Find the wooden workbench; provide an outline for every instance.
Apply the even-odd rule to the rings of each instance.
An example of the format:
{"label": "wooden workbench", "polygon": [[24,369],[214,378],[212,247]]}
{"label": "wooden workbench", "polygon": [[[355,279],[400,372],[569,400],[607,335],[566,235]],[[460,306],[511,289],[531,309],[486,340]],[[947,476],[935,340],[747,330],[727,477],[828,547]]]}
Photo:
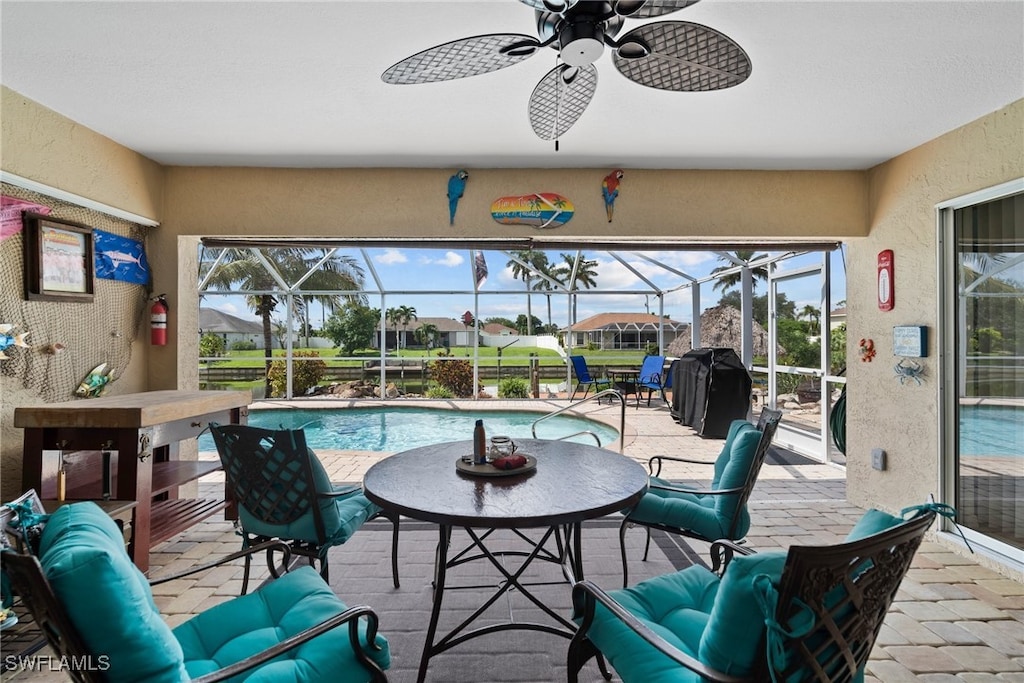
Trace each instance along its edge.
{"label": "wooden workbench", "polygon": [[[22,489],[35,488],[43,499],[57,498],[57,472],[63,462],[67,475],[66,498],[70,500],[99,499],[106,493],[117,499],[135,501],[134,540],[130,550],[134,563],[143,571],[149,570],[149,548],[228,506],[226,493],[221,499],[178,498],[178,487],[221,468],[219,461],[179,460],[179,442],[198,437],[211,421],[222,423],[245,423],[251,396],[247,391],[188,391],[164,390],[15,408],[14,425],[25,429]],[[103,461],[109,457],[109,479],[105,481]]]}

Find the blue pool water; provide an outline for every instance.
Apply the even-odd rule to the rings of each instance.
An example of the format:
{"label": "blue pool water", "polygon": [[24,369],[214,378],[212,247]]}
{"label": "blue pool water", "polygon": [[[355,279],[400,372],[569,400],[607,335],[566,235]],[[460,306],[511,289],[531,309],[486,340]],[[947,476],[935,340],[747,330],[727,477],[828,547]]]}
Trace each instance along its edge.
{"label": "blue pool water", "polygon": [[[314,449],[360,450],[394,452],[436,443],[471,439],[476,419],[482,419],[488,436],[502,434],[517,438],[531,438],[531,425],[543,414],[529,411],[458,411],[430,408],[388,408],[310,409],[282,409],[250,410],[248,424],[269,429],[305,427],[306,443]],[[619,431],[602,423],[582,418],[560,415],[541,422],[537,428],[537,438],[553,439],[583,431],[598,433],[602,446],[614,447]],[[208,433],[199,439],[199,450],[214,451],[215,447]],[[587,435],[570,440],[593,445],[595,440]]]}
{"label": "blue pool water", "polygon": [[980,455],[1017,456],[1024,456],[1024,406],[960,406],[960,416],[959,451],[962,456]]}

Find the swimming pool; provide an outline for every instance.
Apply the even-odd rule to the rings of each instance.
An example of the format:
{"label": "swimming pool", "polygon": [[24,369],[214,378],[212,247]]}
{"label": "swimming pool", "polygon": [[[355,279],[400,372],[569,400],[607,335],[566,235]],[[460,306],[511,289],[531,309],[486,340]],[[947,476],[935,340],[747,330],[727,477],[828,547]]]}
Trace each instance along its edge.
{"label": "swimming pool", "polygon": [[1024,407],[1017,406],[963,405],[960,407],[959,434],[959,451],[961,456],[1024,456]]}
{"label": "swimming pool", "polygon": [[[443,442],[471,439],[476,419],[482,419],[488,436],[502,434],[517,438],[531,438],[531,426],[543,413],[524,411],[483,411],[449,410],[437,408],[387,408],[310,409],[280,409],[250,410],[248,424],[269,429],[305,427],[306,443],[314,449],[358,450],[392,452]],[[613,447],[619,435],[616,429],[596,421],[562,414],[544,421],[537,428],[537,438],[553,439],[583,431],[591,431],[598,435],[603,447]],[[208,433],[199,438],[199,450],[212,451],[216,448]],[[570,440],[594,445],[593,437],[581,436]]]}

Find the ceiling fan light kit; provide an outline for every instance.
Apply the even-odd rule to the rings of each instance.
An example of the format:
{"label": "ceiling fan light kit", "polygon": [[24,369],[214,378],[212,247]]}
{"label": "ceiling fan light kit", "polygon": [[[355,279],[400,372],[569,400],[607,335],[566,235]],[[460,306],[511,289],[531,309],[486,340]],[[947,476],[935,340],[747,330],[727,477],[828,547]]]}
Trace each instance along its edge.
{"label": "ceiling fan light kit", "polygon": [[557,65],[539,80],[530,97],[528,111],[533,130],[542,140],[558,140],[583,114],[597,90],[597,61],[610,46],[614,66],[624,77],[647,87],[678,92],[705,92],[733,87],[745,81],[751,73],[751,62],[744,49],[726,35],[710,27],[684,21],[660,21],[639,26],[615,40],[626,19],[645,19],[662,16],[693,5],[699,0],[613,0],[609,2],[584,0],[519,0],[536,11],[537,38],[522,34],[490,34],[464,38],[432,47],[404,59],[385,70],[381,77],[385,83],[400,85],[428,83],[485,74],[511,66],[540,53],[542,47],[552,47],[557,53]]}

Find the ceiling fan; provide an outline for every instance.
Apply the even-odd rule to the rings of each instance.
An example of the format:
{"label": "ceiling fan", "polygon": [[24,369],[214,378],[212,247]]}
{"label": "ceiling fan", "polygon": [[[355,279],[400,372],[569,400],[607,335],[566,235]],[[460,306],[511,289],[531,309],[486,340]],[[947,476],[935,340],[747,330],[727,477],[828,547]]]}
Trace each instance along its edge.
{"label": "ceiling fan", "polygon": [[695,23],[680,21],[659,21],[638,26],[616,39],[626,19],[645,19],[662,16],[695,4],[699,0],[519,0],[536,11],[537,38],[522,34],[503,33],[474,36],[438,45],[401,60],[383,72],[381,79],[388,84],[420,84],[480,75],[517,64],[539,53],[543,47],[552,47],[558,54],[556,66],[539,81],[529,99],[529,118],[534,131],[543,140],[556,140],[580,118],[597,89],[597,70],[593,63],[602,55],[606,46],[611,48],[614,66],[627,78],[639,84],[663,90],[687,92],[719,90],[738,85],[749,77],[752,65],[746,53],[735,41],[717,30]]}

